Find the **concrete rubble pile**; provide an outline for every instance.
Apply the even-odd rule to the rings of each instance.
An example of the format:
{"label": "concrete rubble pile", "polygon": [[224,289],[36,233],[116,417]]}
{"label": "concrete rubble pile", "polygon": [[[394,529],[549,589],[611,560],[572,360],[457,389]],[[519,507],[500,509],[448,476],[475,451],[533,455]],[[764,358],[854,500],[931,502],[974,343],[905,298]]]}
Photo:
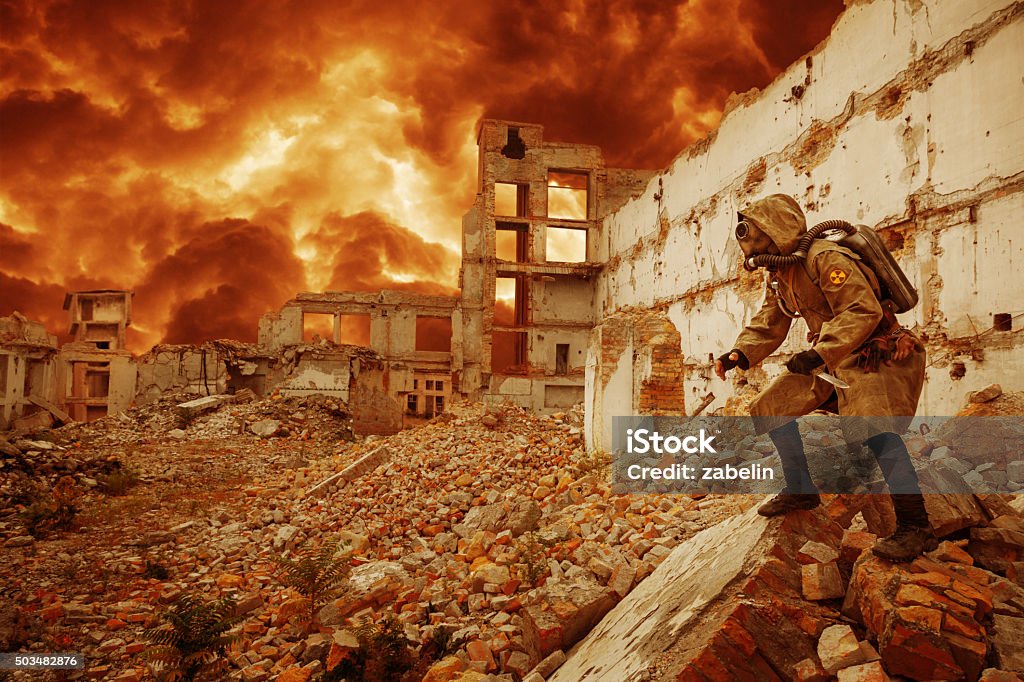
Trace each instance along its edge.
{"label": "concrete rubble pile", "polygon": [[[304,679],[343,658],[359,622],[395,613],[411,645],[417,647],[437,631],[448,635],[452,649],[434,665],[430,680],[487,675],[506,680],[522,679],[534,670],[551,672],[565,652],[687,538],[749,506],[750,499],[612,496],[599,462],[584,453],[577,411],[538,419],[521,408],[458,404],[427,425],[387,437],[305,440],[298,436],[265,438],[233,428],[231,436],[200,437],[203,422],[244,408],[251,424],[258,408],[228,402],[192,420],[183,439],[167,435],[177,403],[171,401],[128,414],[131,424],[116,416],[77,427],[73,437],[58,430],[49,433],[79,457],[102,451],[139,475],[140,484],[123,497],[110,497],[82,485],[79,526],[38,539],[27,536],[12,513],[0,519],[0,574],[8,588],[0,613],[20,613],[42,628],[44,635],[16,643],[30,649],[84,651],[92,679],[141,680],[147,673],[138,653],[145,646],[144,631],[178,594],[197,590],[209,597],[234,594],[245,619],[241,640],[231,652],[234,679]],[[347,544],[352,566],[347,593],[320,609],[318,632],[310,636],[297,624],[297,595],[281,586],[271,560],[340,536]],[[103,438],[104,427],[118,434]]]}
{"label": "concrete rubble pile", "polygon": [[991,495],[977,498],[987,515],[970,528],[949,533],[937,549],[908,564],[894,564],[875,557],[868,549],[877,537],[852,518],[865,499],[831,495],[823,507],[768,521],[751,510],[699,534],[677,549],[640,587],[624,600],[572,651],[550,681],[670,679],[698,682],[755,679],[812,681],[911,680],[1018,680],[1024,669],[1024,505]]}
{"label": "concrete rubble pile", "polygon": [[52,488],[62,476],[71,476],[82,486],[95,487],[100,479],[120,470],[120,462],[117,457],[96,453],[80,456],[76,451],[47,440],[37,440],[17,436],[12,441],[0,435],[0,518],[13,514],[13,506],[31,493],[30,488],[37,486]]}
{"label": "concrete rubble pile", "polygon": [[[874,558],[867,548],[892,520],[883,496],[827,496],[823,508],[769,521],[753,512],[759,496],[616,495],[609,490],[607,463],[584,452],[578,409],[538,418],[517,407],[456,403],[441,418],[392,436],[343,439],[328,429],[301,432],[298,413],[342,416],[328,399],[224,401],[188,418],[184,436],[168,435],[182,424],[177,398],[103,421],[51,431],[53,449],[66,448],[80,460],[104,454],[139,474],[141,485],[116,499],[82,484],[80,527],[40,538],[26,536],[9,509],[0,522],[0,575],[9,587],[0,608],[0,638],[11,648],[83,651],[90,668],[71,679],[143,680],[149,673],[138,654],[146,647],[144,631],[176,597],[186,592],[237,597],[241,639],[229,650],[231,680],[307,680],[335,673],[359,658],[359,624],[395,617],[425,680],[727,680],[752,678],[805,680],[1001,680],[1024,670],[1024,528],[1019,499],[989,493],[933,496],[928,505],[944,544],[910,565],[898,566]],[[303,627],[301,595],[281,586],[272,559],[319,546],[340,538],[351,570],[344,592],[321,607],[312,634]],[[257,436],[250,427],[265,418],[281,421],[273,437]]]}
{"label": "concrete rubble pile", "polygon": [[74,423],[50,432],[58,442],[71,442],[79,440],[100,441],[110,444],[132,442],[142,439],[152,441],[165,438],[194,440],[219,438],[242,434],[261,437],[291,437],[306,440],[353,440],[353,431],[345,403],[329,396],[317,395],[284,397],[276,393],[260,401],[249,391],[243,390],[233,394],[204,396],[199,398],[183,393],[168,393],[152,403],[87,423]]}

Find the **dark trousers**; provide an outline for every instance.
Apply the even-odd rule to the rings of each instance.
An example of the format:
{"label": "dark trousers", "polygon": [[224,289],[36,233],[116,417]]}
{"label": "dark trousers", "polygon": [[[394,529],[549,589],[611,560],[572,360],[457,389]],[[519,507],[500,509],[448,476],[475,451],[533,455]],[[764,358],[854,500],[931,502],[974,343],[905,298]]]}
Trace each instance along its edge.
{"label": "dark trousers", "polygon": [[[892,499],[898,523],[903,525],[922,526],[928,525],[928,519],[916,472],[905,444],[898,434],[887,432],[869,438],[865,443],[873,453],[883,474]],[[814,494],[819,493],[811,478],[801,436],[795,419],[768,433],[780,455],[786,485],[784,492],[791,493]]]}

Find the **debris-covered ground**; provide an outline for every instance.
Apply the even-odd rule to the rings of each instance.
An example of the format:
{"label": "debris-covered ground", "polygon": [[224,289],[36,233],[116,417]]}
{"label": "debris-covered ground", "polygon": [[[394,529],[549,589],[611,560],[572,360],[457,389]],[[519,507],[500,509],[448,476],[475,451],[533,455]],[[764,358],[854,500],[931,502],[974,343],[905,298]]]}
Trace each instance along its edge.
{"label": "debris-covered ground", "polygon": [[[153,636],[175,611],[186,621],[208,615],[235,636],[214,679],[273,680],[543,680],[556,673],[567,651],[670,556],[684,564],[705,549],[672,551],[700,532],[745,512],[762,498],[741,496],[617,495],[610,492],[607,462],[584,451],[581,410],[539,418],[517,408],[458,403],[428,424],[384,438],[353,436],[344,405],[325,397],[211,400],[190,411],[178,406],[190,396],[169,396],[156,403],[96,422],[0,439],[0,585],[0,650],[84,653],[88,668],[67,679],[151,680],[153,665],[181,660],[153,656]],[[803,635],[818,644],[785,679],[883,679],[895,656],[908,661],[900,675],[943,674],[933,679],[976,679],[986,667],[1022,665],[1004,633],[1024,622],[1024,526],[1010,496],[930,501],[929,511],[947,541],[933,557],[905,570],[869,558],[870,532],[885,533],[892,516],[876,497],[854,509],[835,497],[828,508],[832,531],[806,523],[785,542],[798,547],[773,552],[789,570],[774,574],[797,582],[788,592],[772,582],[773,600],[806,605]],[[945,466],[957,450],[929,434],[915,450],[919,467]],[[944,652],[943,669],[914,665],[912,661]],[[338,541],[339,551],[309,555]],[[227,596],[222,611],[202,611]],[[19,673],[15,679],[41,679],[41,673]]]}
{"label": "debris-covered ground", "polygon": [[[242,636],[230,649],[228,674],[245,679],[274,679],[280,672],[301,667],[294,680],[321,674],[329,657],[345,657],[359,623],[394,614],[420,673],[447,654],[462,655],[446,665],[524,677],[535,665],[530,652],[538,633],[524,633],[523,607],[540,597],[536,587],[553,576],[570,583],[596,578],[623,596],[686,537],[750,504],[746,499],[611,496],[602,462],[585,456],[579,412],[539,419],[515,407],[487,410],[481,405],[461,404],[427,425],[385,438],[352,438],[343,406],[318,397],[230,403],[184,421],[175,407],[184,395],[89,424],[76,424],[4,444],[0,531],[5,539],[0,571],[5,586],[0,641],[5,649],[84,652],[91,679],[143,679],[146,675],[144,630],[183,593],[237,597]],[[351,569],[346,596],[320,611],[313,635],[296,610],[302,596],[284,586],[273,559],[291,556],[337,537],[345,541]],[[26,530],[26,508],[56,506],[61,493],[78,512],[62,526],[59,510],[40,523],[34,539]],[[270,419],[276,428],[252,433]]]}

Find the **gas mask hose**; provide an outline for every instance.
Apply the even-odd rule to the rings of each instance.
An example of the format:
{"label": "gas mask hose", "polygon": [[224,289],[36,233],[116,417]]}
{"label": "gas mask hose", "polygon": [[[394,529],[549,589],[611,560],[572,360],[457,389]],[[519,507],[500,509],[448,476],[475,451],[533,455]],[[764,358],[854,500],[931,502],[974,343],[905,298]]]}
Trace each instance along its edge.
{"label": "gas mask hose", "polygon": [[800,238],[794,251],[789,255],[761,254],[745,259],[743,265],[745,269],[752,272],[761,267],[777,268],[783,266],[797,263],[805,259],[811,246],[812,241],[827,231],[841,230],[847,234],[852,234],[856,233],[856,228],[847,221],[834,219],[824,221],[815,225],[804,233]]}

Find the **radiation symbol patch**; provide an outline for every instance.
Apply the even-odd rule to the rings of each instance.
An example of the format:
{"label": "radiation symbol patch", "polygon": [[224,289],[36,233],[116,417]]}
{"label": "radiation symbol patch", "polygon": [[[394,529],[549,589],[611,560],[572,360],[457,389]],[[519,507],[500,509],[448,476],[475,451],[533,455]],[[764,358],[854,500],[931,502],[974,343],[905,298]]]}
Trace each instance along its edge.
{"label": "radiation symbol patch", "polygon": [[848,276],[846,272],[839,268],[834,268],[829,274],[829,280],[833,285],[840,286],[846,282]]}

